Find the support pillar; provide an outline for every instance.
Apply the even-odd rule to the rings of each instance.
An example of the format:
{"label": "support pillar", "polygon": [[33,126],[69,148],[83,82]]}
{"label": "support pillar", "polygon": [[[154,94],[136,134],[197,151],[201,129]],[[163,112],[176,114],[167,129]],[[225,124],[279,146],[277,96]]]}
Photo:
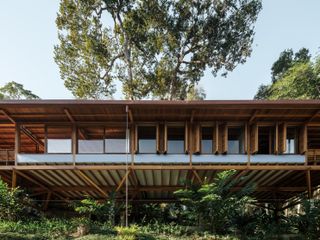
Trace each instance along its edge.
{"label": "support pillar", "polygon": [[312,187],[311,178],[311,174],[310,170],[307,170],[306,173],[307,187],[308,195],[308,199],[312,199],[313,197]]}

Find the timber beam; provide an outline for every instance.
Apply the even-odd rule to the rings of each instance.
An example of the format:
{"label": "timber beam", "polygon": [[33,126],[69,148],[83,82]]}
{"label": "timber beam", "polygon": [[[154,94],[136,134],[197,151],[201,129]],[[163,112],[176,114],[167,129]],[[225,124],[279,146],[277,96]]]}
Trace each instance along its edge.
{"label": "timber beam", "polygon": [[[204,170],[275,170],[290,171],[288,170],[297,171],[304,171],[311,170],[320,171],[320,165],[229,165],[225,164],[225,165],[220,164],[214,165],[191,165],[187,164],[183,165],[175,165],[177,164],[169,165],[138,165],[132,164],[129,169],[136,170],[191,170],[189,171],[197,170],[195,171]],[[35,170],[126,170],[126,164],[121,164],[115,165],[114,163],[109,165],[24,165],[10,166],[8,165],[0,166],[0,171],[3,170],[11,171],[15,169],[20,171]]]}
{"label": "timber beam", "polygon": [[36,185],[37,185],[48,192],[51,192],[55,195],[61,199],[66,202],[70,202],[69,201],[58,193],[57,192],[52,192],[53,191],[47,187],[36,180],[29,176],[24,173],[17,171],[16,170],[16,174],[17,174],[31,182],[35,184]]}
{"label": "timber beam", "polygon": [[[186,187],[183,185],[180,185],[176,186],[148,186],[130,187],[129,190],[131,192],[157,192],[161,191],[168,192],[172,192],[176,191],[180,189],[184,189]],[[308,189],[305,187],[275,187],[263,186],[259,186],[253,191],[256,192],[304,192]],[[61,192],[66,191],[64,192],[69,192],[88,191],[92,190],[92,186],[55,186],[50,188],[52,191]],[[36,192],[45,193],[41,187],[36,187],[32,188],[29,188]],[[113,189],[112,187],[98,186],[98,187],[107,191],[112,191]],[[242,189],[242,187],[234,187],[230,190],[233,191],[238,191]]]}

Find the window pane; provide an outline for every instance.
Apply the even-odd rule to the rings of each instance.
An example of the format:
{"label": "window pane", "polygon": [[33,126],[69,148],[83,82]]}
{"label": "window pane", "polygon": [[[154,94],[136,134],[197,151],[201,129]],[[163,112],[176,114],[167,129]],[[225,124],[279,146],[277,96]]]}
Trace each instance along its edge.
{"label": "window pane", "polygon": [[104,151],[103,146],[104,128],[102,127],[82,127],[78,129],[78,152],[81,153],[103,153]]}
{"label": "window pane", "polygon": [[213,148],[212,150],[213,142],[213,128],[211,127],[202,127],[202,133],[201,148],[201,153],[208,154],[214,153],[213,152]]}
{"label": "window pane", "polygon": [[47,152],[50,153],[72,153],[72,139],[71,141],[72,128],[70,127],[48,127],[47,130]]}
{"label": "window pane", "polygon": [[47,149],[48,153],[71,153],[71,139],[49,139],[47,140],[48,144],[48,148]]}
{"label": "window pane", "polygon": [[111,128],[107,128],[105,132],[106,139],[105,140],[105,152],[108,153],[126,153],[126,128],[124,127],[115,127]]}
{"label": "window pane", "polygon": [[243,137],[243,130],[241,127],[238,127],[234,128],[229,128],[228,131],[228,153],[233,154],[239,154],[244,152]]}
{"label": "window pane", "polygon": [[126,139],[107,139],[105,140],[106,146],[106,153],[126,153]]}
{"label": "window pane", "polygon": [[156,153],[156,127],[154,126],[139,126],[138,129],[138,139],[139,149],[139,153]]}
{"label": "window pane", "polygon": [[294,154],[298,152],[298,143],[297,145],[298,137],[298,129],[294,127],[291,127],[287,128],[287,140],[286,138],[287,147],[285,153],[286,154]]}
{"label": "window pane", "polygon": [[174,153],[179,154],[184,153],[184,137],[185,131],[184,127],[168,127],[167,131],[168,137],[168,153]]}
{"label": "window pane", "polygon": [[79,153],[102,153],[104,152],[103,147],[103,140],[79,140],[78,143],[78,147]]}

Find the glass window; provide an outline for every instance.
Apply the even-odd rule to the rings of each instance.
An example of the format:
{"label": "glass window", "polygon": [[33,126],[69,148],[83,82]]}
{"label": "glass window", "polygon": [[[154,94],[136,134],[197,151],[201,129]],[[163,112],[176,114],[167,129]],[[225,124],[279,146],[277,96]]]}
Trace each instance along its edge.
{"label": "glass window", "polygon": [[202,131],[201,146],[201,153],[205,154],[209,154],[213,153],[213,127],[202,127]]}
{"label": "glass window", "polygon": [[243,136],[243,129],[240,127],[236,127],[234,128],[232,127],[228,129],[228,153],[233,154],[240,154],[244,153]]}
{"label": "glass window", "polygon": [[126,153],[126,128],[124,127],[114,127],[112,128],[110,127],[105,130],[105,152],[108,153]]}
{"label": "glass window", "polygon": [[180,154],[185,152],[184,147],[185,131],[184,127],[168,127],[167,130],[168,142],[167,140],[168,148],[167,152],[169,153]]}
{"label": "glass window", "polygon": [[138,129],[138,135],[139,153],[156,153],[156,127],[154,126],[139,126]]}
{"label": "glass window", "polygon": [[294,154],[298,153],[298,129],[294,127],[288,127],[287,130],[287,134],[286,145],[287,143],[285,154]]}
{"label": "glass window", "polygon": [[78,152],[81,153],[103,153],[104,151],[103,141],[104,137],[104,130],[101,126],[101,128],[97,128],[87,127],[86,128],[82,127],[78,129]]}
{"label": "glass window", "polygon": [[48,127],[47,130],[47,152],[50,153],[72,153],[72,142],[71,138],[72,132],[72,128],[70,127]]}

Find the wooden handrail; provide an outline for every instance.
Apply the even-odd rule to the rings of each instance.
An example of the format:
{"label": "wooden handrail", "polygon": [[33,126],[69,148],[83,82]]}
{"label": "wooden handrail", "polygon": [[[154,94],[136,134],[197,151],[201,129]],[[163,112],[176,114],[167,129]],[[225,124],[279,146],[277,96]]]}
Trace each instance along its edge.
{"label": "wooden handrail", "polygon": [[10,149],[0,149],[0,161],[14,161],[15,159],[15,157],[14,150]]}

